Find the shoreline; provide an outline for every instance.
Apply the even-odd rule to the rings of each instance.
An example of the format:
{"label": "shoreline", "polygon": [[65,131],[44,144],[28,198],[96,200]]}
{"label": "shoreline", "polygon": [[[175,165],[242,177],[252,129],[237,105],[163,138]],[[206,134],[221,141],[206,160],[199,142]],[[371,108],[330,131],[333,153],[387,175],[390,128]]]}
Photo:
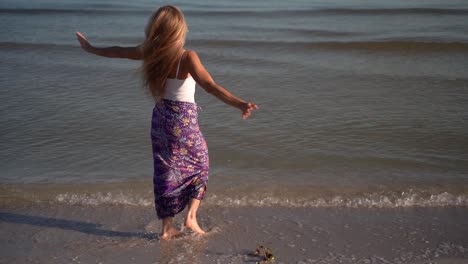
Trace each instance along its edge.
{"label": "shoreline", "polygon": [[[214,182],[208,186],[209,191],[203,201],[203,205],[227,207],[259,207],[312,208],[413,208],[420,207],[424,208],[463,207],[468,207],[468,184],[462,183],[423,185],[384,185],[346,186],[333,186],[306,184],[301,186],[280,184],[253,184],[249,186],[233,184],[227,187]],[[152,190],[152,182],[147,181],[127,181],[107,183],[69,183],[65,184],[55,183],[20,184],[6,183],[0,183],[0,207],[32,206],[36,204],[98,206],[136,206],[151,207],[154,203],[154,196]]]}

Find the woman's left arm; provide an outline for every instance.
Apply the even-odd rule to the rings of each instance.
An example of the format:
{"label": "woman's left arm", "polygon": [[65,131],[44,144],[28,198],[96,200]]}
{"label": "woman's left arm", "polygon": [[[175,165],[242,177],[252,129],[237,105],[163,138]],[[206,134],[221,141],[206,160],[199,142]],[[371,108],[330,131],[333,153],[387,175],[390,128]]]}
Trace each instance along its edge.
{"label": "woman's left arm", "polygon": [[142,54],[139,46],[133,47],[120,47],[116,46],[110,47],[100,48],[92,46],[84,35],[80,32],[76,32],[77,39],[80,43],[81,47],[86,51],[93,54],[105,57],[112,58],[125,58],[135,60],[142,60]]}
{"label": "woman's left arm", "polygon": [[257,105],[251,102],[247,102],[237,97],[232,94],[227,90],[221,86],[216,83],[202,64],[197,54],[193,51],[189,51],[188,53],[189,71],[197,83],[206,91],[219,99],[225,103],[241,110],[243,119],[245,119],[251,115],[252,110],[259,109]]}

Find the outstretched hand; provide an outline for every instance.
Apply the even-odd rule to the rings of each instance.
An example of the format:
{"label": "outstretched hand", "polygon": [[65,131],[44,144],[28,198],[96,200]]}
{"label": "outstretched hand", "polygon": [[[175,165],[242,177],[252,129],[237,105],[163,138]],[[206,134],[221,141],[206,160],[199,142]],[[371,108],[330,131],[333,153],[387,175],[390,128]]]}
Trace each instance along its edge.
{"label": "outstretched hand", "polygon": [[77,38],[80,43],[81,46],[85,51],[90,52],[92,48],[92,46],[84,35],[80,32],[76,32],[76,34]]}
{"label": "outstretched hand", "polygon": [[251,114],[252,110],[257,109],[259,109],[257,105],[253,103],[249,102],[245,102],[241,107],[242,114],[242,118],[244,119],[248,118]]}

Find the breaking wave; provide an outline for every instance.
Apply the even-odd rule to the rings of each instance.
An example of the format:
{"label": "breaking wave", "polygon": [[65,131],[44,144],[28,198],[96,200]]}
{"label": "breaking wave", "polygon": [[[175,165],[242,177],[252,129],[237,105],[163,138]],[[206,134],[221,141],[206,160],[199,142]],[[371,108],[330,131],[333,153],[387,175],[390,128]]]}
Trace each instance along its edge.
{"label": "breaking wave", "polygon": [[[204,203],[208,205],[231,207],[276,207],[309,208],[332,207],[361,208],[393,208],[416,207],[439,207],[462,206],[468,206],[468,195],[457,195],[446,192],[435,193],[427,196],[417,192],[409,191],[398,194],[389,194],[385,195],[374,193],[366,194],[359,196],[351,197],[337,195],[329,197],[307,199],[290,197],[273,196],[255,197],[255,195],[238,197],[230,197],[213,194],[206,197]],[[92,194],[76,194],[70,193],[58,194],[54,200],[55,202],[76,205],[89,205],[96,206],[105,204],[110,205],[151,206],[153,206],[153,201],[152,197],[140,197],[122,193],[103,193],[100,192]]]}

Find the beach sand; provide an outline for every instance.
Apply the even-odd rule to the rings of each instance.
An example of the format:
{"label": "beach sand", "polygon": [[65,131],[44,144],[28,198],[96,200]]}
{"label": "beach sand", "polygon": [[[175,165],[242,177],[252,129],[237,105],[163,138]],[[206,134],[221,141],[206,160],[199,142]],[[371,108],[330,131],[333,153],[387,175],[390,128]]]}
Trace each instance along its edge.
{"label": "beach sand", "polygon": [[[188,233],[184,237],[168,241],[159,241],[158,234],[160,225],[151,206],[121,206],[109,205],[91,206],[39,203],[20,206],[3,206],[0,212],[0,263],[254,263],[259,260],[250,256],[259,242],[271,248],[276,257],[275,263],[462,263],[468,263],[468,208],[463,207],[439,208],[394,208],[390,209],[364,208],[321,208],[239,207],[202,206],[199,214],[201,226],[209,232],[203,237]],[[182,214],[175,219],[179,226],[182,221]]]}

